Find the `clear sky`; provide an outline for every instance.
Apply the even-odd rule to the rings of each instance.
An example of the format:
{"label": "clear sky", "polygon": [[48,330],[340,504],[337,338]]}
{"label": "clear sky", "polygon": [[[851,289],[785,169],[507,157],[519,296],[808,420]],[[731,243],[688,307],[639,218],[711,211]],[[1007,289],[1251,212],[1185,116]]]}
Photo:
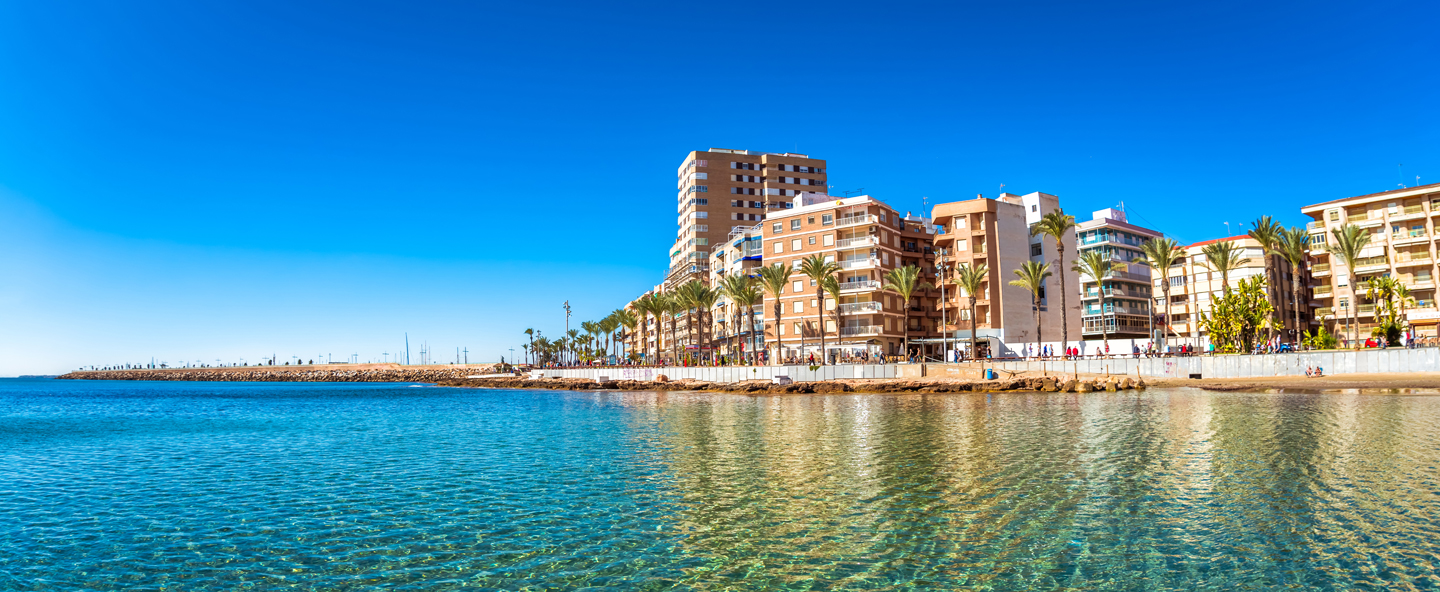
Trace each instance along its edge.
{"label": "clear sky", "polygon": [[657,3],[180,1],[76,2],[0,2],[0,375],[60,372],[83,365],[165,360],[222,361],[394,355],[409,334],[412,361],[425,341],[446,361],[462,346],[473,360],[494,360],[519,346],[525,326],[560,335],[566,298],[579,321],[599,318],[661,280],[676,229],[674,171],[688,151],[713,147],[802,152],[828,160],[831,184],[876,196],[903,210],[1005,191],[1053,193],[1078,217],[1123,201],[1135,221],[1189,242],[1215,238],[1265,213],[1295,225],[1307,203],[1440,181],[1440,40],[1426,27],[1440,19],[1438,2],[1295,2]]}

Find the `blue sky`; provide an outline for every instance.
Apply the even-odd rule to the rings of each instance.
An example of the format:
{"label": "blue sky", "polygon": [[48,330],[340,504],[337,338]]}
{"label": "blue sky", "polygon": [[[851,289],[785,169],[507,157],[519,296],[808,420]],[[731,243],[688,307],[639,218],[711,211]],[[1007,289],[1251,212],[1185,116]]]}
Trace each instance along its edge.
{"label": "blue sky", "polygon": [[358,354],[364,360],[426,341],[439,353],[466,346],[472,359],[492,360],[518,346],[525,326],[559,335],[566,298],[580,320],[598,318],[660,280],[675,230],[674,171],[687,151],[715,147],[804,152],[829,161],[831,184],[876,195],[903,210],[1000,191],[1054,193],[1077,216],[1124,201],[1136,221],[1190,242],[1223,236],[1226,226],[1268,214],[1297,225],[1300,205],[1440,180],[1440,86],[1433,75],[1440,44],[1423,26],[1440,16],[1440,4],[1421,2],[1000,3],[870,4],[565,4],[450,2],[54,2],[0,2],[0,272],[0,375],[57,372],[87,364],[222,359]]}

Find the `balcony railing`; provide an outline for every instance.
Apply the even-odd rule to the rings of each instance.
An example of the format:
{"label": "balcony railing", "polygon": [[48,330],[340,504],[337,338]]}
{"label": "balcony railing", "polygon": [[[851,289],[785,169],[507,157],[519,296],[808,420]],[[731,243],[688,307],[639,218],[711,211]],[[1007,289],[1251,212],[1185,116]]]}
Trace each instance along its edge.
{"label": "balcony railing", "polygon": [[1313,264],[1312,267],[1312,273],[1316,273],[1329,272],[1331,267],[1329,263]]}
{"label": "balcony railing", "polygon": [[1347,215],[1347,222],[1360,222],[1380,217],[1379,211],[1372,215],[1367,212],[1363,213]]}
{"label": "balcony railing", "polygon": [[839,283],[840,291],[857,290],[878,290],[880,287],[880,282],[873,280],[861,280],[857,281]]}
{"label": "balcony railing", "polygon": [[1327,316],[1331,315],[1335,312],[1332,307],[1323,307],[1315,309],[1315,316]]}
{"label": "balcony railing", "polygon": [[860,302],[856,303],[844,303],[840,304],[839,309],[842,314],[876,313],[882,312],[882,307],[880,302]]}
{"label": "balcony railing", "polygon": [[1403,208],[1403,214],[1414,214],[1423,213],[1424,209],[1423,205],[1415,205],[1411,206],[1407,206]]}
{"label": "balcony railing", "polygon": [[1362,315],[1366,315],[1373,314],[1375,309],[1375,304],[1363,304],[1358,307],[1357,313]]}
{"label": "balcony railing", "polygon": [[857,248],[877,245],[879,240],[875,237],[863,237],[843,239],[836,241],[836,248],[841,249]]}
{"label": "balcony railing", "polygon": [[1324,222],[1315,221],[1309,222],[1306,226],[1307,230],[1320,230],[1325,228]]}
{"label": "balcony railing", "polygon": [[843,337],[853,336],[876,335],[880,334],[883,328],[879,325],[870,325],[866,326],[853,326],[841,327],[840,335]]}
{"label": "balcony railing", "polygon": [[1333,288],[1327,285],[1314,288],[1313,292],[1316,297],[1324,297],[1332,295]]}
{"label": "balcony railing", "polygon": [[879,265],[879,260],[874,258],[869,258],[865,259],[843,260],[839,262],[841,270],[864,269],[872,268]]}
{"label": "balcony railing", "polygon": [[1384,266],[1389,264],[1384,256],[1379,256],[1377,257],[1372,257],[1357,259],[1354,266],[1358,269],[1367,267]]}
{"label": "balcony railing", "polygon": [[835,227],[838,228],[878,222],[878,216],[868,215],[850,216],[846,216],[840,217],[835,220]]}

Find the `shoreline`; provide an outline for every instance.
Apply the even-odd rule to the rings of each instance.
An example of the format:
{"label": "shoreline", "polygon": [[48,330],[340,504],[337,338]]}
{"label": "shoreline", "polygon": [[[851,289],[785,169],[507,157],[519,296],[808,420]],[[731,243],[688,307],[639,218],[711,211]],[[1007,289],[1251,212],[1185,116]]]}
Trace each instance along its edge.
{"label": "shoreline", "polygon": [[1047,392],[1090,392],[1107,390],[1107,380],[1113,381],[1115,390],[1186,387],[1222,392],[1388,394],[1425,396],[1440,395],[1440,372],[1347,374],[1312,378],[1289,376],[1203,379],[1090,375],[1022,373],[994,380],[941,377],[878,379],[842,379],[777,385],[761,380],[724,383],[689,380],[663,380],[651,381],[617,380],[601,383],[585,378],[467,378],[497,370],[489,365],[434,367],[332,367],[244,367],[147,370],[75,371],[56,378],[65,380],[198,381],[240,382],[419,382],[451,387],[562,390],[690,391],[742,394],[923,393],[1003,392],[1010,391]]}

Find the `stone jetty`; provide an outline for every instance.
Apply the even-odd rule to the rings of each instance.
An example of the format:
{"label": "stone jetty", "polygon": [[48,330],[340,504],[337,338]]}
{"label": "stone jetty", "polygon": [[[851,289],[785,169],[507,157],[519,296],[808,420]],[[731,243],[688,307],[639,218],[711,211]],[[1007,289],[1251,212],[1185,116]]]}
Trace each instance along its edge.
{"label": "stone jetty", "polygon": [[583,391],[613,390],[618,391],[689,391],[747,394],[934,393],[1003,392],[1009,391],[1078,393],[1146,389],[1144,380],[1122,376],[1106,377],[1021,376],[994,380],[944,378],[831,380],[780,385],[760,380],[724,383],[689,380],[670,380],[662,375],[653,381],[615,380],[600,382],[585,378],[556,378],[532,379],[519,376],[509,377],[468,378],[472,376],[499,373],[500,367],[489,365],[419,367],[375,364],[359,366],[272,366],[92,371],[78,371],[63,375],[59,379],[106,380],[268,382],[398,382],[431,383],[443,386],[502,389],[529,389]]}
{"label": "stone jetty", "polygon": [[445,366],[410,367],[389,364],[361,365],[350,367],[332,364],[324,366],[261,366],[169,369],[142,369],[99,371],[76,371],[57,377],[63,379],[98,380],[184,381],[270,382],[405,382],[436,383],[441,381],[463,379],[467,376],[494,373],[499,369],[493,365]]}

